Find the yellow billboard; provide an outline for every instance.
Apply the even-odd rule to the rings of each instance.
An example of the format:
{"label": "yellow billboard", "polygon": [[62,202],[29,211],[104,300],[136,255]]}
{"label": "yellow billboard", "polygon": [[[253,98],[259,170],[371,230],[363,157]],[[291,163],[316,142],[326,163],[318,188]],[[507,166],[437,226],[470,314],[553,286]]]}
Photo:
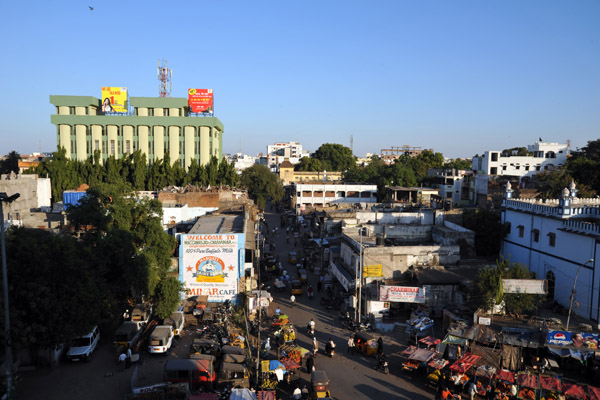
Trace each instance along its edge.
{"label": "yellow billboard", "polygon": [[102,100],[101,111],[105,113],[116,112],[124,113],[128,111],[127,98],[127,87],[102,87]]}
{"label": "yellow billboard", "polygon": [[379,277],[383,276],[382,268],[382,264],[377,264],[379,265],[365,265],[364,268],[363,273],[363,277]]}

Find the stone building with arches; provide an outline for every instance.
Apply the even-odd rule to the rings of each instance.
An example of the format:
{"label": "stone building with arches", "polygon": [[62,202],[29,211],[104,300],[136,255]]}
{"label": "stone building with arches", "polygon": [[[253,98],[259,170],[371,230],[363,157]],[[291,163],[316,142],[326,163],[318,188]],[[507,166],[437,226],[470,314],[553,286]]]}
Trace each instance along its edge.
{"label": "stone building with arches", "polygon": [[600,323],[600,264],[597,260],[600,255],[600,198],[578,198],[575,184],[571,183],[569,188],[564,188],[560,198],[543,201],[536,199],[517,199],[512,197],[513,192],[509,182],[506,187],[502,208],[501,219],[506,232],[502,242],[501,255],[512,263],[520,263],[536,274],[536,279],[548,279],[548,300],[555,300],[565,307],[569,307],[573,286],[576,286],[572,312],[583,318]]}
{"label": "stone building with arches", "polygon": [[85,160],[92,156],[96,150],[100,151],[102,162],[110,157],[120,158],[139,150],[145,155],[149,164],[169,156],[171,163],[177,162],[187,169],[194,158],[201,165],[207,164],[212,156],[216,156],[220,161],[222,157],[224,127],[220,120],[215,117],[192,113],[189,108],[187,98],[129,97],[129,113],[103,113],[101,106],[101,100],[92,96],[80,96],[50,95],[50,103],[56,107],[56,114],[51,115],[51,123],[56,126],[57,146],[65,148],[67,157],[74,160]]}

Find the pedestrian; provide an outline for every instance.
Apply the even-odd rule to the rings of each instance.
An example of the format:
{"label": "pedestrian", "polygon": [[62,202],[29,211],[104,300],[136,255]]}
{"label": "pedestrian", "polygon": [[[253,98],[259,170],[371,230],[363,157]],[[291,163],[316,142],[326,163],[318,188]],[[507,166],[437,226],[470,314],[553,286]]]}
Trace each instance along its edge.
{"label": "pedestrian", "polygon": [[125,368],[127,368],[127,369],[131,366],[132,352],[130,348],[128,348],[126,352],[126,355]]}
{"label": "pedestrian", "polygon": [[317,337],[313,337],[313,347],[314,357],[316,358],[318,354],[318,348],[319,350],[318,342],[316,338]]}
{"label": "pedestrian", "polygon": [[275,311],[275,315],[278,316],[281,314],[281,310],[278,306]]}
{"label": "pedestrian", "polygon": [[476,385],[476,381],[474,378],[469,385],[467,391],[470,400],[474,400],[477,393]]}
{"label": "pedestrian", "polygon": [[381,335],[377,341],[377,353],[380,354],[383,352],[383,340]]}
{"label": "pedestrian", "polygon": [[295,302],[296,299],[295,296],[292,294],[290,298],[290,305],[293,309]]}
{"label": "pedestrian", "polygon": [[353,336],[349,336],[351,337],[348,340],[348,353],[353,354],[354,354],[354,340]]}
{"label": "pedestrian", "polygon": [[309,355],[306,361],[306,367],[307,373],[311,374],[314,368],[314,360],[312,356],[310,355]]}
{"label": "pedestrian", "polygon": [[125,364],[127,356],[126,355],[125,351],[123,350],[120,354],[118,360],[119,370],[122,371],[125,369]]}

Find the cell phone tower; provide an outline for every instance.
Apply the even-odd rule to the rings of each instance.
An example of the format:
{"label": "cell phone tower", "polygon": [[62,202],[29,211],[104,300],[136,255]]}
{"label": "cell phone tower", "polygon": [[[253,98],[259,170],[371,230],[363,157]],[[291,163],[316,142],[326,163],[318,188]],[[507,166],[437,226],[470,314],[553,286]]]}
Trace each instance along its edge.
{"label": "cell phone tower", "polygon": [[172,70],[167,68],[167,61],[163,59],[158,61],[158,69],[157,67],[158,80],[160,81],[159,88],[159,97],[165,98],[166,97],[171,97],[171,93],[172,85],[171,81],[172,75]]}

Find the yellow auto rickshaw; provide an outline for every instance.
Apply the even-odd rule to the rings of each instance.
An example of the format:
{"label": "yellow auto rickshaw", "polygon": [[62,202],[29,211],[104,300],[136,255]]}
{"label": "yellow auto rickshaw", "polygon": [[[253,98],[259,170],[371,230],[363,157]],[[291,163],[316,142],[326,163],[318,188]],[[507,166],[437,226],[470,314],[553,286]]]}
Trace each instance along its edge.
{"label": "yellow auto rickshaw", "polygon": [[377,339],[365,332],[357,332],[354,337],[355,347],[357,349],[364,354],[368,356],[375,355],[377,351],[378,346]]}
{"label": "yellow auto rickshaw", "polygon": [[303,290],[301,281],[297,279],[295,279],[291,281],[291,294],[296,295],[302,295]]}
{"label": "yellow auto rickshaw", "polygon": [[329,385],[329,380],[325,371],[313,371],[311,377],[311,381],[312,399],[322,399],[331,398],[330,390]]}
{"label": "yellow auto rickshaw", "polygon": [[308,273],[306,269],[301,268],[297,270],[298,279],[302,284],[306,284],[308,281]]}

